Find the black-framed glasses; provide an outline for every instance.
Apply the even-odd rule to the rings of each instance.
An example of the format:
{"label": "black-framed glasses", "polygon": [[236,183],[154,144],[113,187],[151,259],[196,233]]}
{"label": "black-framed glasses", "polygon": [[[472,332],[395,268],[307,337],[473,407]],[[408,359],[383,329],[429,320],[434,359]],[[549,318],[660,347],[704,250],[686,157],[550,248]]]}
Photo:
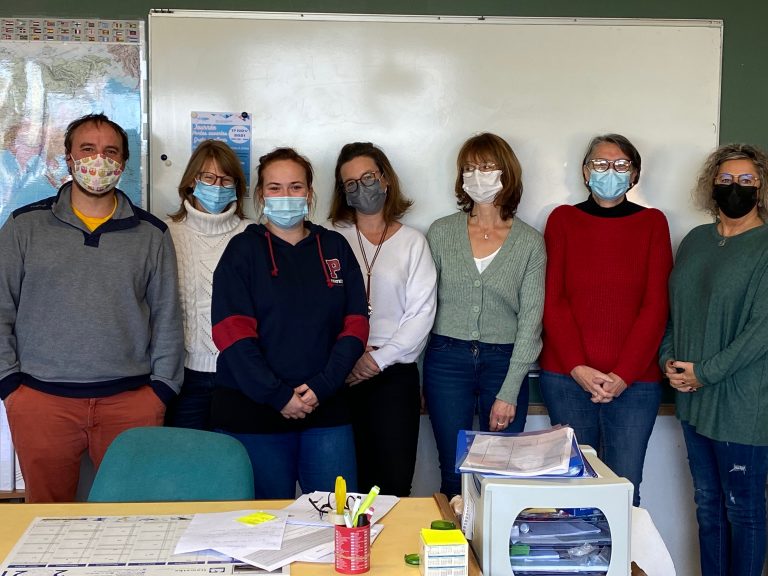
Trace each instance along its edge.
{"label": "black-framed glasses", "polygon": [[[316,500],[308,499],[310,503],[319,514],[320,519],[323,519],[324,515],[333,511],[336,510],[335,501],[335,496],[332,500],[332,493],[329,492],[326,499],[320,498]],[[354,506],[355,497],[351,495],[348,495],[345,502],[344,509],[351,512]]]}
{"label": "black-framed glasses", "polygon": [[343,182],[343,187],[346,193],[354,193],[358,188],[361,183],[364,187],[369,188],[373,186],[378,179],[375,171],[365,172],[359,179],[351,179]]}
{"label": "black-framed glasses", "polygon": [[750,187],[756,187],[758,179],[754,174],[747,174],[733,175],[729,173],[720,173],[715,178],[715,184],[722,185],[731,185],[735,180],[740,186]]}
{"label": "black-framed glasses", "polygon": [[478,164],[472,163],[467,163],[462,166],[462,174],[471,174],[478,170],[481,172],[489,172],[493,171],[497,169],[497,164],[494,162],[482,162]]}
{"label": "black-framed glasses", "polygon": [[237,182],[235,178],[225,175],[221,176],[211,172],[201,172],[197,174],[197,179],[207,185],[216,185],[220,181],[223,188],[234,188]]}
{"label": "black-framed glasses", "polygon": [[631,160],[624,159],[610,160],[600,158],[596,158],[587,161],[587,164],[596,172],[602,173],[608,170],[609,168],[613,168],[617,173],[627,173],[631,168],[632,164]]}

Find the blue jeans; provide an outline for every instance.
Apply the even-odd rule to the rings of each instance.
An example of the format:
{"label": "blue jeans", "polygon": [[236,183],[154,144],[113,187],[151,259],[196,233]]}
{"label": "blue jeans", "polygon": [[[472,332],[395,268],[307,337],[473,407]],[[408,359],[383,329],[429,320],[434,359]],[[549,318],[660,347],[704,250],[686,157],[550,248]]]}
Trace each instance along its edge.
{"label": "blue jeans", "polygon": [[[490,411],[509,368],[509,363],[514,344],[491,344],[475,341],[467,341],[431,334],[423,364],[424,378],[424,391],[438,451],[441,473],[441,492],[449,496],[461,493],[460,475],[455,472],[456,446],[458,431],[472,429],[475,412],[479,411],[479,425],[481,431],[489,431]],[[517,400],[515,417],[505,432],[520,432],[524,429],[527,415],[529,391],[527,377],[522,384]]]}
{"label": "blue jeans", "polygon": [[165,422],[166,426],[211,430],[210,420],[211,404],[212,395],[215,382],[215,372],[203,372],[184,368],[184,381],[179,395],[170,402],[166,411]]}
{"label": "blue jeans", "polygon": [[699,534],[701,569],[702,576],[761,576],[766,550],[766,504],[765,500],[766,478],[768,474],[768,447],[717,441],[697,433],[695,427],[685,422],[681,423],[688,453],[689,465],[693,479]]}
{"label": "blue jeans", "polygon": [[542,398],[547,408],[552,425],[567,424],[573,428],[579,443],[592,446],[597,452],[601,460],[617,475],[628,479],[634,486],[633,504],[639,507],[643,467],[648,443],[656,418],[661,400],[661,385],[656,382],[635,382],[618,397],[607,403],[592,403],[590,394],[581,388],[571,376],[550,372],[542,371],[539,381]]}
{"label": "blue jeans", "polygon": [[355,448],[351,424],[342,426],[310,428],[302,431],[270,434],[242,434],[218,430],[239,440],[245,447],[250,457],[254,473],[255,499],[295,499],[297,480],[303,493],[318,491],[334,491],[335,478],[340,475],[345,478],[348,492],[357,491]]}

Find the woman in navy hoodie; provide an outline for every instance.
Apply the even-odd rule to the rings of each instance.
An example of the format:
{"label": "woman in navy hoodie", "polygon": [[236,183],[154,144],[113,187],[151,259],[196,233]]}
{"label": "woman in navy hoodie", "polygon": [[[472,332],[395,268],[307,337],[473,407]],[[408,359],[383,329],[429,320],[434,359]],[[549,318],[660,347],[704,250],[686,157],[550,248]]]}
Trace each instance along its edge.
{"label": "woman in navy hoodie", "polygon": [[355,453],[345,379],[365,349],[369,330],[365,290],[359,265],[347,241],[341,235],[305,220],[313,199],[311,163],[291,148],[280,148],[260,158],[256,195],[266,223],[253,225],[231,240],[214,273],[212,307],[213,340],[220,351],[212,410],[213,427],[242,441],[252,460],[257,499],[294,498],[297,479],[303,492],[333,490],[335,476],[344,475],[350,490],[356,490]]}

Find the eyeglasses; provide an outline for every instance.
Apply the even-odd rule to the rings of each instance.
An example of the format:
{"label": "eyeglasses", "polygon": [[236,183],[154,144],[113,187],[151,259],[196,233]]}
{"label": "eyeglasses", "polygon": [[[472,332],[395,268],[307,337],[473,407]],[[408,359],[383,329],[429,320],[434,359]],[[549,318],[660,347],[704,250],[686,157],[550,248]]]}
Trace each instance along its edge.
{"label": "eyeglasses", "polygon": [[[324,515],[336,509],[336,507],[331,500],[331,493],[329,492],[326,500],[324,502],[322,497],[315,500],[308,498],[310,503],[319,514],[320,519],[323,519]],[[354,506],[355,498],[354,496],[350,495],[346,498],[344,509],[351,512]]]}
{"label": "eyeglasses", "polygon": [[208,172],[201,172],[197,174],[197,179],[207,185],[215,185],[219,181],[221,182],[221,186],[225,188],[234,188],[238,180],[230,176],[220,176],[214,173]]}
{"label": "eyeglasses", "polygon": [[367,188],[372,187],[378,179],[375,171],[365,172],[359,179],[351,179],[344,182],[343,187],[346,193],[354,193],[358,188],[360,183]]}
{"label": "eyeglasses", "polygon": [[624,159],[610,160],[598,158],[587,160],[587,164],[596,172],[601,173],[606,171],[610,168],[612,168],[619,173],[627,173],[631,168],[632,163],[631,160]]}
{"label": "eyeglasses", "polygon": [[731,185],[734,181],[737,181],[739,185],[747,187],[756,187],[758,179],[754,174],[746,174],[734,175],[727,173],[720,173],[715,178],[715,184],[722,185]]}
{"label": "eyeglasses", "polygon": [[471,174],[478,170],[481,172],[489,172],[493,171],[497,169],[497,164],[494,162],[483,162],[479,164],[467,163],[462,166],[462,174]]}

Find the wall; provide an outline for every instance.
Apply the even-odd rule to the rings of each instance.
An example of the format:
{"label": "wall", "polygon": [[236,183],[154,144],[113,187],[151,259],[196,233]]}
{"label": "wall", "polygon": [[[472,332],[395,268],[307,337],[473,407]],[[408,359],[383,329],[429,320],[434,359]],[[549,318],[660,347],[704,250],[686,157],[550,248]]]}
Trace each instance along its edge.
{"label": "wall", "polygon": [[[61,0],[32,0],[11,6],[9,0],[0,9],[0,17],[47,16],[143,19],[152,8],[329,12],[414,14],[454,14],[546,17],[551,16],[641,18],[722,19],[725,24],[720,142],[745,141],[768,148],[768,115],[759,113],[768,101],[768,61],[764,56],[768,51],[768,36],[765,32],[764,22],[768,21],[768,2],[724,2],[720,0],[644,0],[634,3],[591,0],[551,0],[547,2],[536,0],[446,0],[439,2],[432,0],[249,0],[133,0],[113,3],[100,0],[80,0],[76,2]],[[605,59],[602,70],[584,66],[583,74],[594,74],[596,78],[609,73],[626,74],[631,82],[631,62],[612,62],[610,46],[595,57]]]}

